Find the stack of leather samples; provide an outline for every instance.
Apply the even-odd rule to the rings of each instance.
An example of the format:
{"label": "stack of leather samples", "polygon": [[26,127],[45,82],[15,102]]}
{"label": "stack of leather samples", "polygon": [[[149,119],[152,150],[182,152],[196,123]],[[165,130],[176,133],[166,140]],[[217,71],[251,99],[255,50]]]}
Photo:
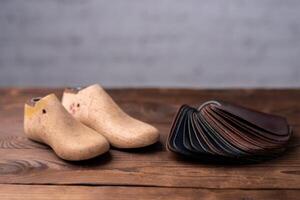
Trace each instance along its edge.
{"label": "stack of leather samples", "polygon": [[167,142],[167,148],[176,153],[195,158],[212,160],[239,161],[259,161],[272,158],[280,154],[284,151],[287,144],[291,136],[291,129],[285,118],[279,116],[263,113],[221,101],[210,101],[201,105],[198,109],[185,105],[181,106],[174,120]]}

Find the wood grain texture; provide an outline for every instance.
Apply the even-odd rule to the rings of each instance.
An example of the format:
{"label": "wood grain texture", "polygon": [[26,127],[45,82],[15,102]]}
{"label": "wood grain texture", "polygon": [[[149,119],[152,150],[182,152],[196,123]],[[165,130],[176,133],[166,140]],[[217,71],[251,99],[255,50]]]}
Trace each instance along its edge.
{"label": "wood grain texture", "polygon": [[[275,196],[279,198],[292,197],[299,193],[300,185],[300,101],[300,90],[201,90],[179,89],[116,89],[107,91],[126,112],[137,118],[150,123],[157,127],[161,133],[160,142],[149,147],[135,150],[121,151],[113,149],[107,154],[85,162],[67,162],[58,158],[49,147],[26,139],[23,132],[23,105],[26,100],[35,96],[43,96],[51,92],[61,96],[62,90],[50,89],[1,89],[0,94],[0,185],[0,194],[9,195],[21,185],[35,185],[31,191],[40,191],[34,195],[43,195],[47,189],[59,192],[77,190],[83,193],[101,194],[110,191],[115,191],[111,199],[117,199],[118,191],[126,191],[128,195],[133,194],[145,193],[145,198],[151,198],[153,194],[161,195],[172,193],[179,199],[190,193],[196,195],[214,198],[228,198],[236,194],[243,194],[250,199],[270,199]],[[287,152],[279,158],[261,163],[248,165],[229,165],[225,163],[210,163],[185,159],[166,151],[165,142],[173,117],[179,106],[184,103],[196,106],[209,99],[220,99],[243,105],[266,112],[282,115],[286,117],[295,130]],[[30,190],[23,189],[24,193],[28,194]],[[60,186],[47,186],[51,184]],[[2,196],[7,199],[10,196]],[[78,187],[82,185],[87,187]]]}
{"label": "wood grain texture", "polygon": [[213,190],[189,188],[184,188],[179,190],[175,188],[139,187],[125,187],[99,186],[95,187],[79,186],[46,186],[0,185],[0,200],[16,200],[20,199],[27,200],[38,200],[42,199],[47,200],[62,200],[66,199],[79,200],[83,199],[86,200],[113,200],[117,199],[128,200],[144,199],[147,200],[166,199],[189,200],[207,199],[212,200],[219,199],[230,200],[234,199],[239,200],[272,200],[276,199],[281,200],[297,200],[300,194],[300,190],[224,190]]}

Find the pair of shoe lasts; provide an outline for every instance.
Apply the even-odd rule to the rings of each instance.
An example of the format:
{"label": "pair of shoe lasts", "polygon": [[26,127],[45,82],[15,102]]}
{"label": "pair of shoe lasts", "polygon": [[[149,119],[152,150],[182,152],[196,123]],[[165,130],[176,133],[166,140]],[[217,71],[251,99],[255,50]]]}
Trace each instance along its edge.
{"label": "pair of shoe lasts", "polygon": [[93,85],[86,88],[66,89],[63,95],[62,104],[53,93],[43,98],[33,98],[30,103],[25,104],[24,125],[24,129],[27,137],[35,141],[48,144],[56,153],[62,159],[74,161],[89,159],[102,154],[109,150],[109,143],[113,146],[119,148],[137,148],[147,146],[156,142],[159,138],[159,134],[157,129],[150,125],[135,119],[126,114],[99,85]]}

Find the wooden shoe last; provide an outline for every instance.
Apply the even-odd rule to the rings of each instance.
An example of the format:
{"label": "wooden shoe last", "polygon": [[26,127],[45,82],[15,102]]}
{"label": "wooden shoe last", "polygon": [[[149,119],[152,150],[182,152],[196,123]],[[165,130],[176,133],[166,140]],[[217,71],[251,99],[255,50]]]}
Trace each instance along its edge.
{"label": "wooden shoe last", "polygon": [[36,98],[25,105],[24,120],[24,130],[27,137],[32,140],[47,144],[51,147],[60,158],[67,160],[73,161],[89,159],[107,152],[109,148],[109,143],[104,137],[95,131],[76,120],[68,113],[54,94],[51,94],[43,98]]}
{"label": "wooden shoe last", "polygon": [[158,141],[159,137],[158,130],[152,126],[148,124],[133,118],[125,113],[104,90],[103,88],[96,84],[85,88],[66,89],[63,95],[62,105],[78,120],[97,131],[100,134],[106,137],[112,146],[120,148],[137,148],[150,145]]}

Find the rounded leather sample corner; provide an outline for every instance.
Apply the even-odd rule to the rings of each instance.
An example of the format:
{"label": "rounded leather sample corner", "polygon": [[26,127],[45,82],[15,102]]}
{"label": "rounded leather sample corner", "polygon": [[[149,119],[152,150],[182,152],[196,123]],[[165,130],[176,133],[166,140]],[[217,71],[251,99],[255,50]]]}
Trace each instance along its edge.
{"label": "rounded leather sample corner", "polygon": [[112,146],[119,148],[138,148],[150,145],[158,141],[159,137],[158,129],[148,124],[133,118],[125,113],[113,100],[105,91],[103,88],[96,84],[85,88],[66,89],[64,92],[62,102],[63,106],[78,120],[105,136]]}
{"label": "rounded leather sample corner", "polygon": [[49,145],[59,157],[65,160],[76,161],[89,159],[105,153],[109,150],[109,144],[106,139],[95,131],[74,119],[65,109],[54,93],[41,98],[35,98],[31,100],[31,102],[25,104],[24,117],[24,130],[26,135],[29,139]]}

